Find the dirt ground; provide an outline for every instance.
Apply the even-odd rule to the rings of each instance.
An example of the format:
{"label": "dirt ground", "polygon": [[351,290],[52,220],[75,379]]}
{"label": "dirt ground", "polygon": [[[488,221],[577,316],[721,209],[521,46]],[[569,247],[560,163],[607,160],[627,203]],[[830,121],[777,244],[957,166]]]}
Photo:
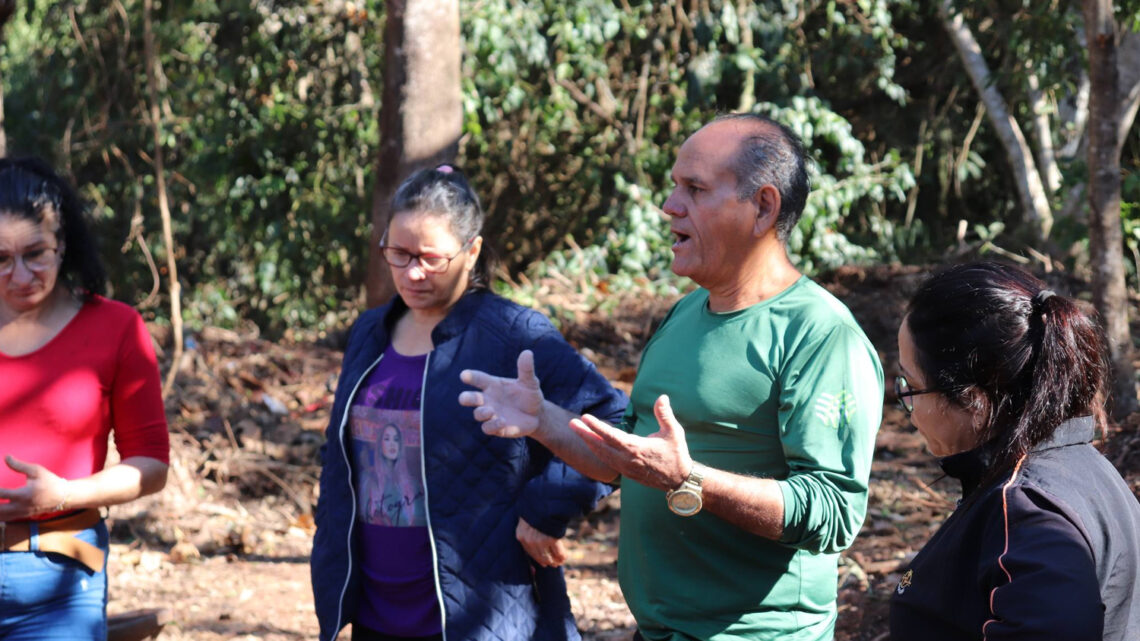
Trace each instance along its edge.
{"label": "dirt ground", "polygon": [[[160,639],[206,641],[225,639],[283,641],[317,638],[308,567],[319,466],[318,458],[341,355],[333,346],[265,342],[254,333],[209,329],[193,336],[195,346],[184,360],[176,388],[167,401],[173,443],[171,480],[163,494],[112,509],[111,614],[152,607],[168,608],[171,618]],[[873,465],[869,513],[857,543],[841,556],[838,641],[881,641],[886,639],[887,604],[902,565],[914,554],[953,507],[959,490],[941,475],[888,391]],[[620,492],[573,526],[568,538],[571,555],[566,570],[574,612],[585,640],[629,640],[634,625],[616,582],[616,543],[620,517]],[[628,296],[605,312],[584,303],[585,297],[553,288],[549,302],[577,312],[561,326],[568,339],[599,365],[604,374],[628,390],[642,346],[673,301]],[[907,296],[926,273],[918,268],[885,267],[870,269],[842,269],[819,280],[850,307],[879,352],[888,380],[896,371],[895,331]],[[1136,489],[1140,489],[1140,416],[1134,416],[1107,442],[1106,451]],[[1080,282],[1053,276],[1056,290],[1074,295],[1085,288]]]}

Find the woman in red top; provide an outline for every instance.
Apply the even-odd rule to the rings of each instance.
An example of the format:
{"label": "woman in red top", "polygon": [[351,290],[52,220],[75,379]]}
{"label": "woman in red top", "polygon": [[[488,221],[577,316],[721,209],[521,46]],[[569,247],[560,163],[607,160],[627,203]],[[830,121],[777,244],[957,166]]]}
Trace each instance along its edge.
{"label": "woman in red top", "polygon": [[[158,371],[150,337],[134,308],[99,296],[105,286],[104,272],[75,191],[40,160],[0,159],[0,458],[0,639],[106,639],[106,558],[109,536],[97,508],[124,503],[161,489],[166,481],[169,445]],[[113,434],[121,462],[105,468],[109,436]]]}

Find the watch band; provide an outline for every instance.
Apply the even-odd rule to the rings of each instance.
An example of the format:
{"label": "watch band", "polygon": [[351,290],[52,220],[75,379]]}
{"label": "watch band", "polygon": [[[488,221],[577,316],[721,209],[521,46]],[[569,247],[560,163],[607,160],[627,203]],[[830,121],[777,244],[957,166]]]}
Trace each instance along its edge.
{"label": "watch band", "polygon": [[705,470],[704,466],[694,461],[689,474],[679,487],[672,491],[678,490],[687,485],[695,485],[697,489],[702,487]]}
{"label": "watch band", "polygon": [[695,515],[703,508],[702,488],[705,472],[705,467],[695,461],[688,476],[679,487],[666,493],[667,507],[677,515],[686,517]]}

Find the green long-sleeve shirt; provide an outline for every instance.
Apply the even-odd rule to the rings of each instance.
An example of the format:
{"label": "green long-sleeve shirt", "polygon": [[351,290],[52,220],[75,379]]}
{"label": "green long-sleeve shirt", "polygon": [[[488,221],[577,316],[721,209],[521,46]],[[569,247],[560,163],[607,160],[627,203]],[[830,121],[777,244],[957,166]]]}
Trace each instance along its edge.
{"label": "green long-sleeve shirt", "polygon": [[883,403],[883,372],[875,351],[844,305],[806,276],[781,293],[749,308],[721,315],[708,310],[708,291],[701,289],[679,301],[645,349],[624,424],[627,430],[643,437],[659,430],[651,407],[659,395],[668,394],[694,460],[716,469],[778,480],[784,501],[784,536],[777,542],[750,534],[705,511],[687,519],[669,512],[662,492],[623,479],[619,569],[621,588],[644,636],[651,641],[692,639],[819,640],[832,638],[836,614],[837,552],[851,544],[865,516],[871,459]]}

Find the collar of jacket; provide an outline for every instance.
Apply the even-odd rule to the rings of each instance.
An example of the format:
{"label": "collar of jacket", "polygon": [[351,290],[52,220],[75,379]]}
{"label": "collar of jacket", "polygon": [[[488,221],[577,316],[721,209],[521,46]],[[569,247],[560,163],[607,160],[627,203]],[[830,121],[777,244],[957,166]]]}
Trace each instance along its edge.
{"label": "collar of jacket", "polygon": [[[939,459],[939,465],[947,475],[962,482],[963,496],[969,496],[978,486],[985,474],[992,459],[993,441],[976,448]],[[1033,448],[1031,453],[1067,446],[1092,442],[1095,432],[1095,419],[1091,416],[1083,416],[1066,420],[1059,425],[1049,439]]]}
{"label": "collar of jacket", "polygon": [[[486,288],[468,289],[452,307],[445,318],[436,325],[432,332],[433,343],[437,346],[446,340],[463,332],[470,320],[482,303],[485,296],[489,294]],[[395,323],[408,309],[407,305],[397,294],[393,299],[384,317],[383,324],[386,335],[390,336]]]}

